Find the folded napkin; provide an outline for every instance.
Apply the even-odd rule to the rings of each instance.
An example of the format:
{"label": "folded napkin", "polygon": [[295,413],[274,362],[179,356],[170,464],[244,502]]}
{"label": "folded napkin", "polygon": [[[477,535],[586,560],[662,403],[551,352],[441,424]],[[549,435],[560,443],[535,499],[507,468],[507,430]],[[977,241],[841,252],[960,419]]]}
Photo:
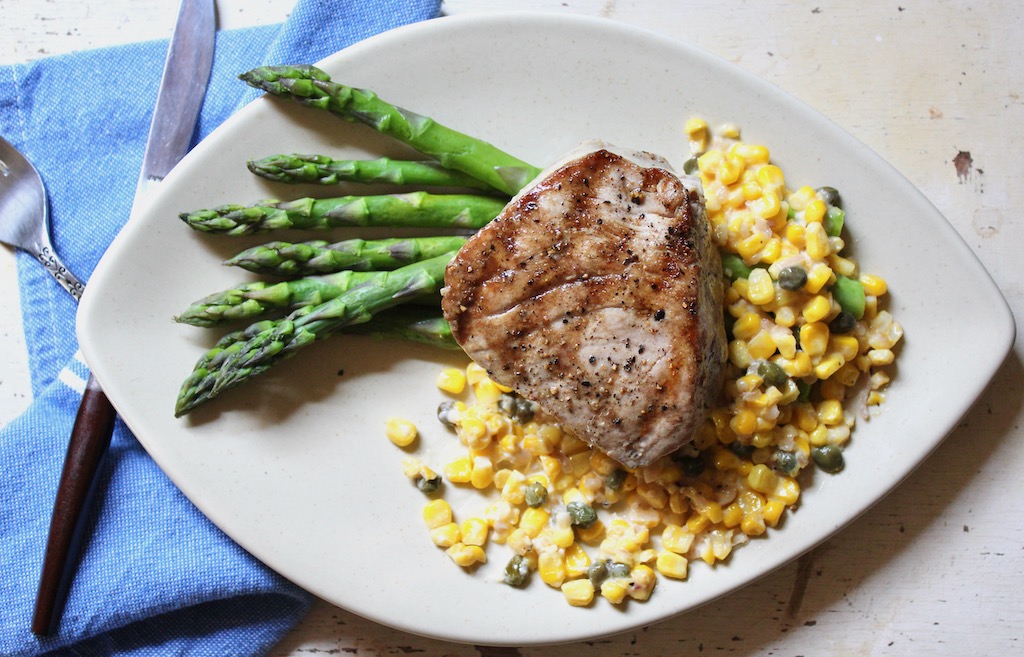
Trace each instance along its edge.
{"label": "folded napkin", "polygon": [[[179,492],[119,421],[112,442],[91,523],[92,531],[74,579],[58,634],[39,640],[29,630],[53,500],[68,438],[88,371],[77,353],[74,325],[76,306],[31,256],[18,254],[19,285],[31,370],[33,402],[24,414],[0,431],[0,655],[263,655],[304,615],[312,598],[261,564],[217,529]],[[55,247],[76,274],[86,279],[128,216],[167,46],[166,42],[149,42],[49,58],[34,63],[0,67],[0,133],[32,160],[49,186]],[[438,15],[440,0],[369,0],[341,3],[324,0],[300,0],[284,24],[219,32],[214,67],[196,137],[197,141],[255,96],[235,75],[261,64],[310,63],[377,32]]]}

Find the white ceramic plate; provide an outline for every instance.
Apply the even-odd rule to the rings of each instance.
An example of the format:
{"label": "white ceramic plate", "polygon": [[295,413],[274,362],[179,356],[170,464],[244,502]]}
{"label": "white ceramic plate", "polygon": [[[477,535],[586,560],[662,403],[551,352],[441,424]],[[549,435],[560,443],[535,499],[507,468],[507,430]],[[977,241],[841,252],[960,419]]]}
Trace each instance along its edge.
{"label": "white ceramic plate", "polygon": [[[867,271],[883,274],[891,285],[891,310],[907,330],[889,400],[881,417],[860,424],[846,453],[848,468],[838,477],[818,477],[782,529],[744,547],[716,569],[695,565],[687,582],[662,581],[650,602],[616,608],[602,601],[587,609],[569,608],[560,594],[537,582],[526,593],[498,583],[506,553],[496,548],[492,563],[468,576],[431,544],[419,513],[425,499],[401,475],[401,452],[383,436],[384,418],[397,414],[415,420],[424,432],[420,452],[437,465],[453,440],[433,416],[441,397],[432,384],[441,366],[460,359],[422,347],[349,337],[320,343],[255,381],[230,391],[186,420],[172,417],[177,388],[215,335],[170,320],[193,300],[239,281],[241,274],[218,264],[226,255],[263,238],[240,241],[194,234],[175,218],[178,211],[327,189],[296,189],[264,183],[245,171],[245,159],[292,151],[361,156],[407,152],[369,130],[293,104],[261,98],[200,144],[167,179],[153,200],[152,212],[129,223],[96,270],[80,308],[79,336],[85,355],[119,412],[157,462],[206,515],[254,555],[304,588],[346,609],[403,630],[455,641],[519,645],[579,640],[641,626],[696,607],[756,579],[824,540],[886,494],[933,450],[980,393],[1011,346],[1014,326],[1004,300],[980,264],[944,218],[899,173],[827,119],[777,89],[712,56],[684,44],[608,21],[546,14],[491,15],[433,20],[369,39],[321,63],[340,82],[375,89],[382,97],[544,165],[588,137],[661,153],[679,167],[687,154],[682,124],[693,115],[740,124],[747,139],[768,144],[793,183],[837,186],[843,194],[854,251]],[[468,510],[474,498],[456,496],[456,514]]]}

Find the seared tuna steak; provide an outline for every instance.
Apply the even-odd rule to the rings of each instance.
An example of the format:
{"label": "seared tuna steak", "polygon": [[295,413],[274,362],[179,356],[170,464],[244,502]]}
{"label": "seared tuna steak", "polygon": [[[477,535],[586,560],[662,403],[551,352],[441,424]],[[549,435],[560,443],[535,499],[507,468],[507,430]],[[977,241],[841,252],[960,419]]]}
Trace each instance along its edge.
{"label": "seared tuna steak", "polygon": [[447,268],[442,308],[460,346],[496,380],[536,403],[565,428],[630,468],[646,465],[690,442],[719,392],[725,353],[722,269],[717,250],[712,243],[699,181],[677,177],[665,161],[647,153],[623,153],[606,144],[589,142],[547,170],[511,201],[500,215],[470,239]]}

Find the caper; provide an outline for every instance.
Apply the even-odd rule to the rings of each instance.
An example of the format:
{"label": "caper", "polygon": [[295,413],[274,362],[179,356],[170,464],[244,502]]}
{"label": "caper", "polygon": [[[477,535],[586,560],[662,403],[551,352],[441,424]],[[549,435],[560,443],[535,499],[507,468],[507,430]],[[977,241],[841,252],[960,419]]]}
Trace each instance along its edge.
{"label": "caper", "polygon": [[528,563],[523,556],[518,554],[513,556],[505,567],[503,581],[513,587],[522,587],[527,581],[530,572]]}
{"label": "caper", "polygon": [[831,333],[838,334],[847,333],[855,328],[857,321],[856,317],[850,312],[843,310],[829,323],[829,329]]}
{"label": "caper", "polygon": [[602,582],[608,577],[608,567],[606,561],[599,560],[594,562],[587,568],[587,576],[590,581],[595,587],[599,587]]}
{"label": "caper", "polygon": [[844,466],[844,460],[842,450],[838,447],[830,444],[812,448],[811,453],[813,459],[819,468],[828,473],[836,473],[842,470]]}
{"label": "caper", "polygon": [[778,282],[780,287],[789,291],[798,291],[802,289],[807,282],[808,279],[806,270],[802,267],[798,266],[791,266],[782,269],[778,275]]}
{"label": "caper", "polygon": [[438,476],[431,477],[417,476],[414,481],[418,489],[425,494],[432,494],[436,492],[440,489],[442,482],[442,478]]}
{"label": "caper", "polygon": [[617,562],[610,562],[607,567],[608,577],[617,578],[624,578],[630,576],[631,569],[628,564]]}
{"label": "caper", "polygon": [[443,425],[451,429],[455,429],[458,419],[458,415],[455,402],[450,400],[446,400],[441,402],[438,406],[437,411],[437,418]]}
{"label": "caper", "polygon": [[756,449],[756,447],[750,444],[745,444],[738,441],[734,441],[729,444],[729,448],[733,453],[742,458],[750,458]]}
{"label": "caper", "polygon": [[499,409],[504,413],[520,424],[524,424],[532,420],[535,414],[535,405],[530,401],[513,392],[511,393],[503,393],[498,403]]}
{"label": "caper", "polygon": [[617,469],[605,476],[605,485],[610,490],[616,491],[620,489],[628,475],[626,471],[622,469]]}
{"label": "caper", "polygon": [[572,520],[572,525],[585,529],[590,527],[598,520],[596,511],[589,505],[583,502],[575,501],[567,504],[567,510]]}
{"label": "caper", "polygon": [[788,376],[781,366],[774,362],[765,360],[760,362],[757,369],[757,373],[762,379],[765,385],[769,387],[773,386],[781,390],[788,379]]}
{"label": "caper", "polygon": [[686,175],[691,175],[697,172],[699,168],[698,162],[698,158],[695,156],[687,159],[682,165],[683,171]]}
{"label": "caper", "polygon": [[538,507],[544,504],[547,498],[548,492],[547,488],[541,483],[536,481],[527,484],[524,490],[525,503],[530,507]]}
{"label": "caper", "polygon": [[799,473],[800,466],[798,456],[793,452],[781,450],[775,450],[773,457],[773,461],[774,469],[779,471],[789,476],[794,476]]}
{"label": "caper", "polygon": [[830,186],[822,186],[816,190],[816,193],[819,199],[820,199],[830,206],[841,207],[842,203],[838,190]]}

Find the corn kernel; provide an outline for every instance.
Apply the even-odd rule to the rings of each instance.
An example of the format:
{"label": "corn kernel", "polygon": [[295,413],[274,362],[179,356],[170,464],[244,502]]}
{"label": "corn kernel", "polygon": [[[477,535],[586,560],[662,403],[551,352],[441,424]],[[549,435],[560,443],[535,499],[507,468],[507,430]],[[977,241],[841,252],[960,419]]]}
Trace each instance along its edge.
{"label": "corn kernel", "polygon": [[813,431],[809,432],[808,438],[811,444],[817,447],[823,446],[829,444],[828,426],[822,424],[818,424]]}
{"label": "corn kernel", "polygon": [[435,499],[426,504],[422,513],[425,522],[429,528],[433,529],[451,523],[453,518],[451,506],[444,499]]}
{"label": "corn kernel", "polygon": [[739,255],[746,260],[750,261],[768,242],[769,236],[761,232],[756,232],[739,241],[736,245],[736,250]]}
{"label": "corn kernel", "polygon": [[385,432],[388,438],[396,445],[400,447],[405,447],[411,445],[418,435],[417,427],[411,422],[407,420],[392,417],[387,419],[385,425]]}
{"label": "corn kernel", "polygon": [[751,312],[746,312],[737,319],[733,326],[733,333],[734,337],[739,339],[748,340],[758,333],[761,329],[761,317],[757,313]]}
{"label": "corn kernel", "polygon": [[475,385],[487,377],[486,370],[475,362],[470,362],[466,368],[466,372],[467,382],[471,385]]}
{"label": "corn kernel", "polygon": [[761,512],[746,515],[740,525],[741,530],[748,536],[758,536],[762,534],[766,531],[765,521]]}
{"label": "corn kernel", "polygon": [[737,502],[733,502],[723,509],[723,517],[722,524],[729,528],[737,527],[742,521],[744,514],[741,505]]}
{"label": "corn kernel", "polygon": [[469,456],[460,456],[445,465],[443,469],[447,478],[454,483],[469,483],[471,478],[472,468],[472,461]]}
{"label": "corn kernel", "polygon": [[835,425],[843,422],[843,408],[841,403],[836,400],[825,400],[819,404],[816,411],[819,422],[826,425]]}
{"label": "corn kernel", "polygon": [[544,509],[537,507],[530,507],[523,511],[519,524],[519,528],[523,529],[530,538],[536,538],[547,524],[550,518],[550,514]]}
{"label": "corn kernel", "polygon": [[803,353],[811,357],[823,355],[827,351],[829,336],[829,329],[827,325],[821,322],[813,322],[804,325],[799,329],[800,342]]}
{"label": "corn kernel", "polygon": [[755,360],[766,360],[775,354],[777,350],[775,341],[769,332],[762,330],[752,339],[747,344],[748,351],[751,357]]}
{"label": "corn kernel", "polygon": [[784,176],[782,171],[779,167],[769,164],[759,168],[756,175],[756,179],[762,187],[780,187],[784,185]]}
{"label": "corn kernel", "polygon": [[808,280],[804,287],[804,291],[813,294],[817,294],[832,278],[833,272],[829,266],[823,263],[816,263],[808,270]]}
{"label": "corn kernel", "polygon": [[433,543],[438,547],[447,548],[457,543],[461,540],[461,533],[458,525],[452,521],[448,523],[435,527],[430,530],[430,536]]}
{"label": "corn kernel", "polygon": [[610,578],[602,582],[600,588],[601,595],[612,604],[620,604],[626,597],[628,592],[629,586],[628,582],[620,578]]}
{"label": "corn kernel", "polygon": [[561,551],[554,550],[543,552],[538,556],[538,572],[542,581],[550,586],[558,588],[562,585],[566,577],[565,559]]}
{"label": "corn kernel", "polygon": [[828,298],[820,294],[812,296],[804,305],[802,311],[802,315],[806,322],[817,322],[826,318],[831,311],[831,304]]}
{"label": "corn kernel", "polygon": [[686,579],[688,568],[688,562],[686,558],[674,552],[665,551],[658,554],[656,565],[657,571],[663,575],[675,579]]}
{"label": "corn kernel", "polygon": [[448,548],[446,552],[453,561],[460,566],[464,567],[468,567],[478,563],[486,563],[486,555],[483,549],[478,546],[466,545],[462,543],[456,543]]}
{"label": "corn kernel", "polygon": [[827,209],[825,203],[819,199],[814,199],[808,203],[804,210],[804,220],[806,224],[817,223],[821,223],[823,220]]}
{"label": "corn kernel", "polygon": [[802,186],[796,190],[788,197],[788,201],[795,211],[799,212],[804,211],[809,203],[816,198],[816,191],[812,188],[808,186]]}
{"label": "corn kernel", "polygon": [[778,500],[773,499],[768,501],[765,506],[762,513],[762,517],[766,525],[770,527],[775,527],[779,521],[785,509],[785,504]]}
{"label": "corn kernel", "polygon": [[437,387],[443,391],[456,395],[460,394],[465,390],[466,384],[466,376],[463,370],[456,368],[445,368],[439,374],[436,381]]}
{"label": "corn kernel", "polygon": [[781,502],[785,505],[792,505],[796,503],[799,498],[800,492],[800,486],[796,479],[786,476],[780,476],[778,484],[772,494],[772,498]]}
{"label": "corn kernel", "polygon": [[878,367],[888,365],[894,362],[894,353],[889,349],[873,349],[867,352],[867,356],[871,364],[872,365]]}
{"label": "corn kernel", "polygon": [[831,354],[820,361],[814,368],[814,373],[817,378],[821,380],[828,379],[845,364],[845,360],[840,354]]}
{"label": "corn kernel", "polygon": [[825,259],[831,252],[831,245],[829,241],[827,233],[821,223],[812,223],[807,225],[805,234],[807,255],[814,260],[821,261]]}
{"label": "corn kernel", "polygon": [[764,494],[769,494],[773,492],[778,484],[778,475],[765,464],[760,464],[753,467],[747,478],[748,485],[754,490]]}
{"label": "corn kernel", "polygon": [[489,378],[483,378],[474,385],[474,394],[478,402],[486,404],[497,402],[501,397],[503,393],[502,389],[493,381]]}
{"label": "corn kernel", "polygon": [[829,350],[837,353],[843,357],[846,361],[852,361],[859,353],[860,347],[859,342],[856,337],[849,335],[835,335],[830,337]]}
{"label": "corn kernel", "polygon": [[864,274],[860,276],[859,280],[864,287],[866,294],[877,297],[885,295],[887,292],[887,283],[883,278],[873,275]]}
{"label": "corn kernel", "polygon": [[642,564],[634,567],[629,574],[632,581],[632,585],[629,590],[629,596],[636,600],[643,601],[648,599],[653,591],[656,581],[656,577],[652,568]]}
{"label": "corn kernel", "polygon": [[578,540],[587,543],[593,543],[599,540],[605,533],[605,528],[603,523],[599,520],[585,528],[579,526],[576,530],[576,536]]}
{"label": "corn kernel", "polygon": [[492,461],[488,458],[484,456],[477,456],[472,458],[472,467],[470,475],[470,482],[473,487],[479,489],[483,489],[489,487],[493,482],[494,469]]}
{"label": "corn kernel", "polygon": [[694,541],[694,535],[681,526],[672,524],[667,524],[662,531],[662,546],[666,549],[679,554],[684,554],[688,552]]}
{"label": "corn kernel", "polygon": [[476,546],[484,546],[487,541],[489,530],[489,526],[487,522],[482,519],[477,517],[472,517],[463,522],[460,528],[463,543],[467,545]]}
{"label": "corn kernel", "polygon": [[561,590],[568,604],[572,606],[587,606],[591,604],[595,596],[595,589],[592,583],[587,579],[576,579],[561,584]]}
{"label": "corn kernel", "polygon": [[730,423],[730,427],[736,433],[742,435],[749,435],[756,431],[756,425],[757,417],[752,411],[744,409],[738,412]]}
{"label": "corn kernel", "polygon": [[591,559],[584,549],[578,543],[574,543],[565,549],[565,561],[567,577],[572,578],[584,576],[591,564]]}

